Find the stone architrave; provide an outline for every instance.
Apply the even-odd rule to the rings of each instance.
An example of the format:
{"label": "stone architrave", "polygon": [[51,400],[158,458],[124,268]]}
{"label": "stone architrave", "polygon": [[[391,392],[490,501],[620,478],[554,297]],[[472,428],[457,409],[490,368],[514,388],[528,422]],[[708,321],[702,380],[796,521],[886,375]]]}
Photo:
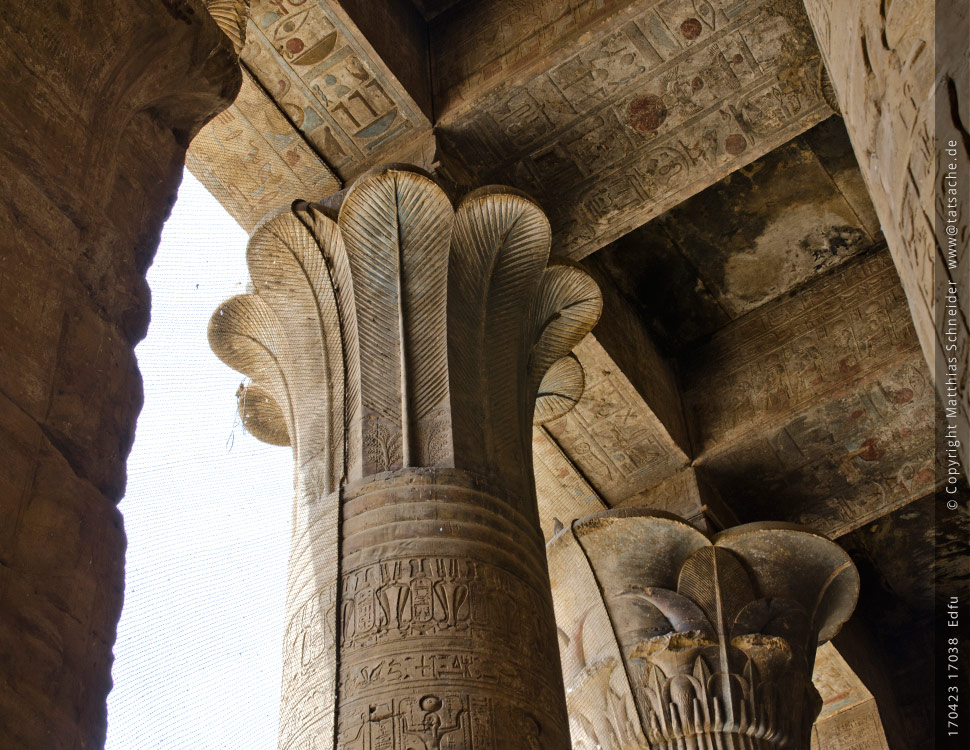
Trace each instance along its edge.
{"label": "stone architrave", "polygon": [[576,750],[628,750],[652,748],[786,748],[809,750],[812,726],[823,704],[811,680],[817,645],[832,638],[854,609],[859,589],[859,575],[847,554],[833,542],[806,529],[787,524],[759,523],[742,525],[710,537],[672,514],[635,508],[606,511],[583,519],[562,530],[547,546],[573,743]]}
{"label": "stone architrave", "polygon": [[[949,192],[948,187],[962,191],[963,167],[970,158],[970,141],[965,130],[968,114],[966,93],[970,79],[970,60],[966,30],[970,14],[966,2],[936,2],[925,0],[893,4],[871,0],[849,4],[833,0],[805,0],[805,10],[811,23],[865,182],[892,255],[924,356],[933,370],[938,397],[957,427],[950,446],[955,461],[958,452],[966,476],[970,462],[970,327],[970,295],[951,292],[967,278],[967,239],[970,229],[966,197]],[[954,234],[942,234],[944,225]]]}
{"label": "stone architrave", "polygon": [[602,308],[599,290],[586,274],[572,265],[549,263],[550,224],[533,200],[511,189],[490,187],[472,192],[455,207],[435,182],[415,168],[394,165],[365,174],[349,189],[337,213],[321,204],[300,203],[257,226],[249,243],[248,260],[254,292],[230,299],[217,309],[210,324],[210,343],[220,358],[252,379],[239,396],[243,421],[256,438],[294,448],[296,493],[286,611],[280,747],[405,750],[409,748],[535,748],[563,750],[569,747],[568,725],[532,467],[532,420],[552,418],[578,400],[583,374],[568,353],[594,325]]}

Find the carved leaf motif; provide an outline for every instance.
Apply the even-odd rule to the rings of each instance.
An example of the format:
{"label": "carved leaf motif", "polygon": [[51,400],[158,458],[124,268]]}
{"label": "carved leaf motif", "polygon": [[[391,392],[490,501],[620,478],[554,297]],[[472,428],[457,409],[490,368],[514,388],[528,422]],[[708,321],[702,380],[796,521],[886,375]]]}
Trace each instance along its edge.
{"label": "carved leaf motif", "polygon": [[[323,455],[324,491],[331,492],[336,488],[343,473],[344,382],[343,353],[336,297],[326,261],[317,240],[295,213],[285,212],[270,218],[256,228],[248,244],[247,259],[256,294],[272,307],[285,329],[292,358],[284,360],[294,411],[298,416],[294,444],[301,465],[314,456]],[[333,253],[340,234],[335,233],[329,249]]]}
{"label": "carved leaf motif", "polygon": [[409,425],[413,425],[446,401],[448,393],[446,314],[448,255],[452,222],[451,204],[444,192],[429,178],[416,172],[390,168],[360,179],[349,192],[341,208],[338,222],[347,252],[357,305],[361,371],[361,396],[365,412],[375,412],[401,424],[405,434],[403,448],[405,464],[410,465]]}
{"label": "carved leaf motif", "polygon": [[798,602],[809,614],[811,637],[809,642],[797,644],[801,649],[812,649],[835,635],[855,605],[859,590],[859,576],[850,558],[838,545],[823,536],[808,530],[798,530],[766,522],[759,524],[751,524],[722,532],[718,535],[716,544],[738,556],[755,575],[764,594],[770,597]]}
{"label": "carved leaf motif", "polygon": [[585,386],[585,373],[578,359],[573,355],[568,355],[555,362],[547,371],[540,382],[534,411],[533,424],[540,425],[564,415],[574,407],[581,397]]}
{"label": "carved leaf motif", "polygon": [[241,50],[245,43],[246,27],[250,6],[250,0],[205,0],[207,10],[225,34],[230,38],[237,53]]}
{"label": "carved leaf motif", "polygon": [[678,578],[678,592],[694,601],[704,612],[723,640],[740,611],[756,597],[751,577],[738,560],[729,550],[712,546],[699,549],[684,563]]}
{"label": "carved leaf motif", "polygon": [[532,343],[528,367],[530,395],[536,392],[543,377],[552,364],[568,354],[592,328],[598,320],[602,310],[602,297],[596,282],[582,270],[568,265],[552,265],[543,272],[538,292],[530,313],[531,324],[533,328]]}
{"label": "carved leaf motif", "polygon": [[[350,267],[342,237],[337,224],[321,207],[311,204],[297,204],[293,211],[313,235],[325,261],[336,305],[335,330],[339,330],[340,342],[342,347],[344,371],[344,425],[347,432],[348,448],[348,472],[357,465],[358,461],[350,459],[361,456],[359,421],[361,413],[360,388],[360,355],[357,320],[358,316]],[[324,321],[324,325],[330,326],[333,320],[329,318]]]}
{"label": "carved leaf motif", "polygon": [[231,298],[218,307],[209,322],[208,335],[210,346],[220,359],[255,382],[263,385],[281,408],[289,434],[293,434],[294,426],[292,406],[289,389],[282,363],[288,355],[288,349],[283,329],[274,311],[257,295],[247,294]]}
{"label": "carved leaf motif", "polygon": [[551,236],[548,220],[533,200],[515,191],[485,187],[466,196],[457,209],[448,284],[450,365],[452,372],[452,405],[456,421],[470,428],[462,434],[468,449],[463,453],[471,457],[478,454],[485,465],[469,467],[483,469],[489,464],[521,458],[527,425],[519,424],[520,417],[531,418],[531,414],[521,415],[524,360],[523,323],[548,258]]}
{"label": "carved leaf motif", "polygon": [[[639,599],[650,604],[659,611],[668,622],[670,630],[679,633],[696,632],[703,638],[713,641],[716,637],[713,625],[701,608],[692,600],[676,592],[660,588],[646,587],[639,587],[621,595],[624,596]],[[641,652],[645,647],[640,647]]]}
{"label": "carved leaf motif", "polygon": [[290,446],[291,443],[283,413],[270,392],[261,386],[254,384],[249,384],[237,397],[237,407],[244,426],[254,437],[269,444],[280,446]]}
{"label": "carved leaf motif", "polygon": [[803,644],[810,642],[811,630],[810,614],[800,604],[788,600],[763,598],[753,601],[740,611],[731,627],[730,636],[732,640],[747,634],[761,634],[782,637],[792,643]]}

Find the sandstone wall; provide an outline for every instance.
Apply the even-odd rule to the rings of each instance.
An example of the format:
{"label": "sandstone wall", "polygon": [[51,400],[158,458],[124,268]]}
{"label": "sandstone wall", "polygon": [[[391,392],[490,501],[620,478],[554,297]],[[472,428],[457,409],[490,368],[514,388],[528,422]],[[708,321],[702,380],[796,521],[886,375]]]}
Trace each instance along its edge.
{"label": "sandstone wall", "polygon": [[103,745],[115,628],[123,598],[125,537],[116,504],[125,492],[125,464],[143,394],[133,349],[148,328],[149,292],[144,277],[175,196],[188,143],[203,123],[229,104],[241,80],[230,43],[205,11],[201,0],[94,1],[50,3],[10,0],[0,18],[0,133],[0,339],[0,718],[0,748],[93,748]]}
{"label": "sandstone wall", "polygon": [[[966,180],[962,183],[955,224],[958,228],[952,254],[948,257],[945,234],[934,232],[947,218],[943,200],[948,164],[959,163],[964,176],[970,159],[970,136],[968,132],[968,8],[966,2],[925,0],[890,4],[873,0],[851,4],[835,0],[804,0],[856,154],[905,291],[923,352],[932,367],[945,359],[949,318],[940,312],[940,299],[951,280],[964,285],[951,339],[957,343],[957,391],[952,403],[957,410],[965,473],[970,459],[970,392],[968,388],[970,289],[966,287],[968,228]],[[946,371],[936,370],[937,393],[947,402]],[[956,146],[950,155],[944,149],[951,140]]]}

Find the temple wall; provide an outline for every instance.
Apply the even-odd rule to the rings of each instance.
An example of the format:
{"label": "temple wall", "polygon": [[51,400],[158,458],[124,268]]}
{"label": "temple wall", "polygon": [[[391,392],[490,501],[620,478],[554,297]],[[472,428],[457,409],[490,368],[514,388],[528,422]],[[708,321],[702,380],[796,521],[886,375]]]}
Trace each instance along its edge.
{"label": "temple wall", "polygon": [[[967,4],[925,1],[887,5],[873,0],[850,4],[835,0],[808,0],[804,1],[856,155],[902,283],[922,349],[932,368],[954,355],[957,387],[953,402],[958,418],[964,472],[970,460],[970,398],[967,381],[968,353],[968,295],[964,294],[952,327],[947,325],[950,318],[942,314],[941,297],[946,294],[947,282],[967,280],[968,219],[965,210],[967,195],[959,196],[953,254],[948,254],[943,233],[935,236],[935,226],[946,220],[943,200],[947,165],[958,162],[966,175],[970,145],[966,93],[968,89]],[[937,392],[947,407],[946,370],[936,370]],[[958,349],[945,355],[950,328]],[[939,14],[940,36],[935,27],[935,8]],[[950,155],[944,150],[951,140],[955,147]],[[937,55],[937,42],[945,54]]]}
{"label": "temple wall", "polygon": [[149,290],[144,278],[177,191],[188,143],[203,123],[229,104],[241,81],[231,45],[197,0],[131,3],[107,0],[52,4],[11,0],[0,19],[0,77],[4,82],[0,113],[0,320],[0,590],[0,747],[93,748],[104,744],[112,649],[123,597],[125,536],[116,506],[125,490],[125,465],[143,395],[133,347],[145,335],[149,318]]}

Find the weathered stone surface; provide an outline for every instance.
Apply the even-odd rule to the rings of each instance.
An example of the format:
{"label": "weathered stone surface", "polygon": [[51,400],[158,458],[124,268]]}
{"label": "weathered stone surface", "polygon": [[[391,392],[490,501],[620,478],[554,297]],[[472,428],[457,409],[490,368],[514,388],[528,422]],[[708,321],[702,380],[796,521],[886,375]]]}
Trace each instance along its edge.
{"label": "weathered stone surface", "polygon": [[429,122],[434,118],[430,72],[428,29],[421,8],[399,0],[337,0],[329,4],[339,20],[345,20],[357,28],[361,39],[374,50],[372,60],[378,61],[378,66],[384,66],[393,78],[420,109]]}
{"label": "weathered stone surface", "polygon": [[438,133],[445,151],[480,180],[508,182],[535,195],[548,208],[560,252],[577,259],[589,254],[831,115],[818,89],[818,52],[799,0],[728,0],[704,3],[615,0],[563,3],[552,0],[527,1],[466,3],[433,21],[431,36]]}
{"label": "weathered stone surface", "polygon": [[638,493],[612,506],[616,508],[638,508],[674,513],[705,533],[712,533],[738,525],[735,514],[725,503],[717,489],[703,471],[693,466],[687,466],[652,488]]}
{"label": "weathered stone surface", "polygon": [[[965,124],[970,121],[970,57],[967,37],[968,11],[966,3],[900,2],[887,9],[884,3],[868,0],[848,7],[834,0],[806,0],[806,5],[867,184],[906,294],[926,361],[943,362],[954,355],[954,406],[958,409],[964,471],[970,462],[970,397],[968,386],[970,295],[963,293],[951,340],[947,330],[948,316],[938,314],[945,280],[962,283],[966,292],[968,223],[965,176],[951,206],[945,178],[951,164],[961,164],[964,176],[970,156],[970,143]],[[946,370],[935,373],[938,393],[947,399]],[[950,218],[956,231],[950,240],[942,229]],[[958,350],[946,354],[945,345],[955,343]],[[952,156],[945,151],[952,140]]]}
{"label": "weathered stone surface", "polygon": [[822,700],[822,708],[813,728],[811,747],[817,750],[889,750],[876,702],[872,695],[830,642],[818,648],[814,667],[813,682]]}
{"label": "weathered stone surface", "polygon": [[603,349],[594,336],[589,335],[576,348],[576,354],[586,373],[586,388],[576,407],[565,415],[544,425],[549,435],[576,466],[601,498],[610,505],[658,483],[688,462],[687,454],[674,440],[667,428],[623,372]]}
{"label": "weathered stone surface", "polygon": [[548,553],[574,747],[607,750],[683,746],[809,747],[812,723],[823,704],[811,681],[816,646],[832,638],[854,609],[860,578],[846,552],[822,536],[788,525],[752,524],[731,529],[710,538],[673,515],[633,508],[603,512],[575,523],[550,541]]}
{"label": "weathered stone surface", "polygon": [[[582,261],[606,288],[614,288],[638,314],[642,324],[666,351],[677,351],[744,314],[793,290],[876,245],[881,239],[879,225],[854,158],[848,137],[839,118],[832,117]],[[609,304],[598,332],[610,321]]]}
{"label": "weathered stone surface", "polygon": [[24,748],[95,748],[104,743],[111,649],[122,598],[125,538],[115,504],[124,492],[126,459],[142,397],[133,348],[147,328],[148,290],[143,278],[177,189],[187,144],[203,123],[228,104],[240,83],[233,48],[199,2],[129,4],[105,0],[82,4],[10,3],[0,21],[0,72],[5,83],[0,103],[0,289],[0,376],[3,394],[0,405],[0,622],[0,746]]}
{"label": "weathered stone surface", "polygon": [[[578,267],[549,263],[551,236],[548,221],[532,199],[504,187],[473,191],[454,208],[447,194],[421,170],[397,166],[377,169],[357,180],[336,207],[299,202],[260,225],[250,239],[247,256],[254,292],[226,300],[211,318],[208,338],[217,355],[254,381],[239,394],[242,417],[255,436],[294,448],[296,490],[280,734],[281,749],[313,744],[370,747],[377,741],[404,750],[417,740],[437,748],[446,737],[461,736],[467,749],[518,745],[563,750],[569,741],[533,476],[531,436],[538,395],[565,392],[560,376],[574,385],[575,361],[559,366],[597,321],[602,305],[597,285]],[[309,636],[315,647],[309,659],[299,645]]]}
{"label": "weathered stone surface", "polygon": [[562,526],[567,525],[576,519],[604,510],[608,507],[571,460],[543,426],[536,426],[533,430],[533,459],[540,526],[545,540],[549,541]]}
{"label": "weathered stone surface", "polygon": [[868,255],[823,278],[794,297],[767,304],[726,327],[685,358],[686,396],[697,430],[698,463],[707,469],[742,520],[769,519],[802,522],[831,536],[840,535],[932,491],[936,481],[933,437],[936,404],[932,384],[908,315],[905,300],[887,252]]}

